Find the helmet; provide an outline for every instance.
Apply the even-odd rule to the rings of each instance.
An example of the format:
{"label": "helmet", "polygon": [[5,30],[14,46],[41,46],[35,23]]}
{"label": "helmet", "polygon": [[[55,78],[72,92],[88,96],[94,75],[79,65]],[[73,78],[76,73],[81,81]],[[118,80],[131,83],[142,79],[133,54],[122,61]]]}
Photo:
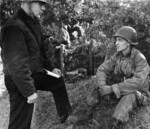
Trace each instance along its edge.
{"label": "helmet", "polygon": [[49,3],[46,1],[48,0],[16,0],[19,2],[41,2],[45,4]]}
{"label": "helmet", "polygon": [[121,37],[128,41],[129,43],[133,45],[137,45],[138,44],[137,39],[137,33],[135,29],[129,26],[122,26],[116,33],[114,36],[115,37]]}

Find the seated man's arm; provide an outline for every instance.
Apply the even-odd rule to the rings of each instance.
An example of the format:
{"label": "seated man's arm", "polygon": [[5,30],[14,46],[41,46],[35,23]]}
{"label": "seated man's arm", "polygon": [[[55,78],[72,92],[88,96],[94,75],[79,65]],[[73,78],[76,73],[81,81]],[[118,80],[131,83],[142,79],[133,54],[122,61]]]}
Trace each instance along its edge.
{"label": "seated man's arm", "polygon": [[106,84],[107,76],[112,72],[113,72],[115,65],[115,61],[116,55],[114,55],[108,60],[104,61],[104,63],[99,66],[97,70],[96,77],[96,82],[99,88],[100,87],[106,85],[108,84]]}
{"label": "seated man's arm", "polygon": [[149,87],[148,75],[150,71],[149,65],[148,64],[144,56],[140,53],[138,53],[135,58],[135,62],[134,62],[135,67],[134,76],[131,78],[124,80],[125,81],[117,84],[112,85],[113,90],[116,95],[117,96],[119,97],[120,95],[124,95],[134,92],[138,90],[139,91],[148,91]]}

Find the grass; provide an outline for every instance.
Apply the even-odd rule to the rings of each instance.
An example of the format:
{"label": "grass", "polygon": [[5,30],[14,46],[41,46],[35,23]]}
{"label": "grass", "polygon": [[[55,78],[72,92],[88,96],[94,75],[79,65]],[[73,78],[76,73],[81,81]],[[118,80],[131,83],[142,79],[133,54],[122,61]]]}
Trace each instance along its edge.
{"label": "grass", "polygon": [[[110,104],[102,102],[97,108],[94,113],[94,116],[92,120],[82,125],[73,125],[69,123],[59,124],[57,120],[56,109],[55,111],[54,101],[51,93],[47,93],[41,92],[39,93],[40,97],[39,103],[36,106],[34,115],[35,115],[34,119],[35,123],[33,125],[33,129],[108,129],[108,127],[111,122],[111,116],[115,108],[116,104]],[[92,79],[87,79],[71,84],[66,84],[70,101],[72,104],[77,105],[76,109],[74,110],[73,115],[77,116],[85,113],[85,111],[87,107],[85,100],[87,93],[91,90],[93,81]],[[131,114],[130,112],[130,121],[121,127],[123,129],[150,129],[150,105],[142,107],[140,107],[136,108]]]}
{"label": "grass", "polygon": [[[35,104],[35,108],[32,123],[32,129],[108,129],[108,127],[111,122],[111,116],[113,112],[116,105],[117,104],[110,104],[102,102],[97,108],[94,113],[94,115],[93,119],[89,121],[82,125],[72,125],[71,123],[67,122],[63,124],[59,124],[54,102],[53,98],[51,93],[48,92],[38,91],[39,99],[37,103]],[[85,113],[87,106],[85,102],[86,94],[90,91],[92,87],[93,79],[89,78],[88,79],[77,81],[79,82],[73,83],[67,83],[66,85],[68,93],[68,94],[71,104],[76,105],[77,105],[75,111],[74,109],[73,115],[77,116]],[[140,107],[136,108],[131,114],[130,112],[130,121],[121,127],[121,129],[150,129],[150,103],[148,106]],[[9,108],[8,97],[1,100],[0,101],[0,129],[7,129],[8,121],[8,116]]]}

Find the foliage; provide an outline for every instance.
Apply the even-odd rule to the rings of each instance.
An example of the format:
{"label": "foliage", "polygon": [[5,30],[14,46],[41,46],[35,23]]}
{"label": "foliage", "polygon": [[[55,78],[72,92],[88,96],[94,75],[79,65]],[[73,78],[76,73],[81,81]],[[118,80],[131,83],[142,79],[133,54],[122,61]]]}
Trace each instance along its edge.
{"label": "foliage", "polygon": [[[150,1],[142,1],[136,0],[132,1],[126,0],[127,1],[105,0],[52,0],[48,0],[49,4],[47,8],[42,17],[43,28],[44,28],[46,34],[50,34],[55,31],[51,30],[51,23],[56,22],[59,29],[62,23],[64,23],[69,26],[75,25],[78,21],[83,28],[85,32],[81,39],[79,40],[80,45],[86,45],[91,42],[95,41],[96,46],[94,46],[93,51],[94,55],[101,58],[105,56],[107,60],[114,52],[115,50],[114,44],[113,46],[114,40],[112,37],[120,26],[124,25],[128,25],[133,27],[137,30],[138,34],[139,45],[137,47],[143,52],[147,59],[150,65],[150,23]],[[83,46],[79,52],[79,47],[70,55],[68,55],[66,60],[68,61],[72,60],[72,65],[69,69],[75,65],[74,68],[87,65],[87,48]],[[10,11],[11,9],[15,10],[18,5],[13,3],[17,0],[7,0],[8,3],[1,4],[1,9],[3,13],[1,13],[2,19],[7,16],[15,12],[16,11]],[[78,58],[81,56],[82,60]],[[75,46],[74,42],[71,43]],[[59,31],[55,33],[59,33]]]}
{"label": "foliage", "polygon": [[1,19],[0,24],[3,25],[8,18],[15,13],[18,7],[19,7],[19,3],[17,2],[15,1],[17,0],[2,0],[0,3],[0,15]]}
{"label": "foliage", "polygon": [[106,57],[107,60],[113,52],[114,53],[115,50],[113,45],[114,41],[112,37],[114,33],[118,30],[117,29],[124,25],[128,25],[133,27],[137,30],[138,34],[138,39],[139,43],[138,47],[146,57],[149,63],[150,63],[150,51],[149,53],[150,45],[150,14],[148,8],[150,7],[150,3],[149,1],[145,2],[137,1],[118,2],[110,1],[104,1],[106,2],[96,0],[90,1],[90,0],[85,2],[83,7],[82,10],[83,13],[80,14],[80,17],[84,18],[85,16],[93,19],[92,24],[86,23],[88,27],[85,28],[85,31],[84,40],[90,40],[90,43],[93,39],[98,43],[99,43],[98,47],[101,48],[101,52],[97,49],[96,53],[101,55],[102,58],[104,55],[108,55]]}
{"label": "foliage", "polygon": [[66,70],[69,71],[74,70],[78,68],[86,68],[87,70],[88,65],[87,67],[88,61],[88,57],[89,59],[88,54],[89,45],[83,45],[81,46],[76,48],[73,53],[69,53],[67,56],[66,61],[65,59],[66,66]]}
{"label": "foliage", "polygon": [[[83,27],[85,30],[85,34],[83,35],[81,44],[84,45],[88,42],[96,41],[97,47],[98,47],[94,53],[95,54],[99,55],[99,57],[102,57],[106,55],[106,59],[108,59],[113,52],[114,54],[115,49],[114,44],[113,46],[114,40],[112,37],[119,28],[124,25],[128,25],[133,27],[137,30],[138,34],[139,45],[137,47],[143,52],[147,59],[150,64],[150,54],[149,50],[150,46],[150,17],[149,13],[150,3],[149,1],[127,1],[123,2],[110,0],[101,1],[97,0],[75,1],[75,2],[70,0],[69,3],[72,3],[68,6],[67,1],[66,2],[62,7],[61,4],[56,5],[64,8],[60,8],[56,11],[61,11],[61,13],[57,13],[57,19],[62,19],[59,21],[64,22],[70,24],[69,22],[71,18],[73,18],[80,22]],[[71,62],[76,62],[76,58],[78,58],[78,56],[82,56],[80,54],[76,56],[76,50],[74,53],[74,56],[72,52],[72,59],[74,59],[75,60]],[[86,65],[87,63],[87,58],[83,58],[85,63]],[[87,52],[84,52],[84,57],[86,57]],[[81,3],[74,6],[72,6],[76,4],[75,3]],[[78,66],[78,62],[77,61],[76,66]],[[82,64],[83,60],[79,63]],[[87,49],[85,48],[83,47],[83,49]],[[70,58],[69,55],[68,58]],[[89,20],[84,20],[87,19]]]}

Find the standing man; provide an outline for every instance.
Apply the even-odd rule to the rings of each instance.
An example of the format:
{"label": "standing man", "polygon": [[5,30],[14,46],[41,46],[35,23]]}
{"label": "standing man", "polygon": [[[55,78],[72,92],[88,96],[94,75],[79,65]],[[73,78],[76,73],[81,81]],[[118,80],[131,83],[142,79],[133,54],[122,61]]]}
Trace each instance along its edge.
{"label": "standing man", "polygon": [[[1,43],[2,53],[3,66],[5,77],[5,84],[9,94],[10,100],[10,114],[9,125],[8,129],[30,129],[34,105],[34,103],[37,99],[37,95],[36,90],[52,91],[55,102],[58,115],[62,124],[68,117],[71,111],[71,108],[66,90],[65,84],[61,75],[60,71],[53,66],[53,62],[49,62],[46,58],[44,47],[42,41],[43,41],[41,27],[38,18],[41,13],[45,10],[45,4],[47,4],[47,0],[19,0],[21,3],[21,7],[14,16],[9,19],[3,27],[1,33],[2,31],[2,45]],[[60,78],[57,78],[47,75],[44,70],[45,68],[51,71],[56,74],[60,75]]]}

